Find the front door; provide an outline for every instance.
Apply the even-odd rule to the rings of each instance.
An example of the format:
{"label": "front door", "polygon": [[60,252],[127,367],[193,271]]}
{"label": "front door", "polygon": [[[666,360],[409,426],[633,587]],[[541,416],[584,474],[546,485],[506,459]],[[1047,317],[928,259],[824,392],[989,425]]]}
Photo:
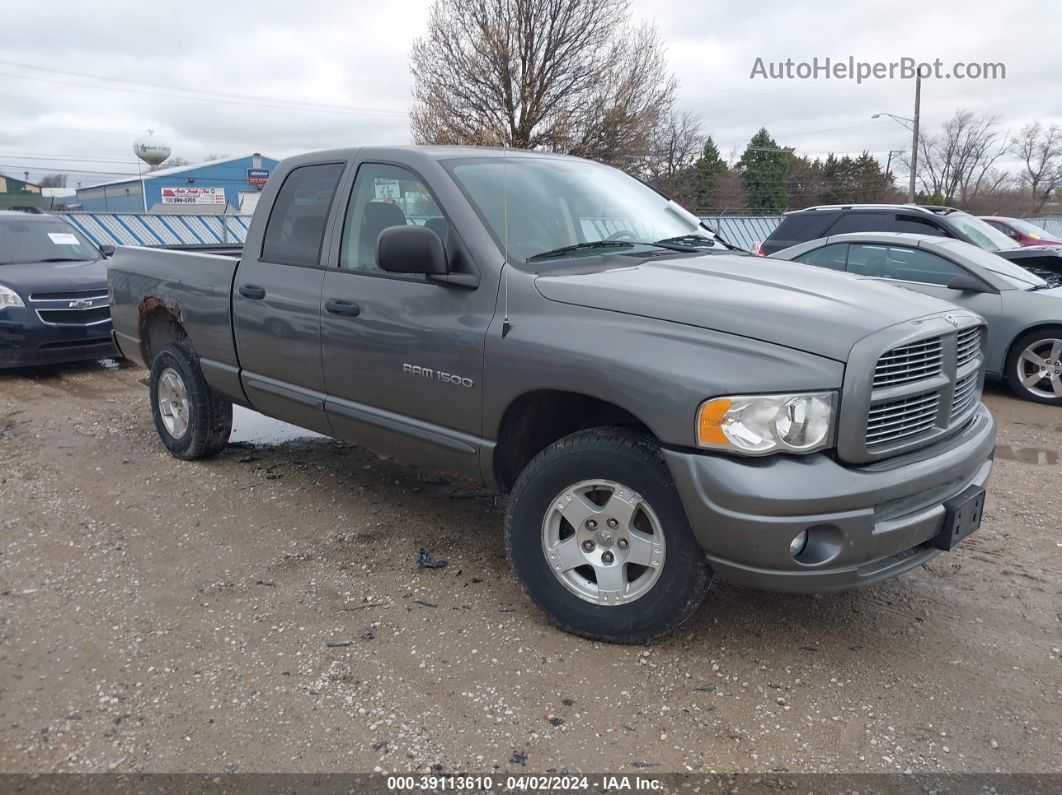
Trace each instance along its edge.
{"label": "front door", "polygon": [[478,477],[481,429],[483,348],[486,331],[494,312],[496,295],[483,286],[475,289],[433,282],[421,274],[393,274],[382,271],[376,262],[376,242],[381,232],[391,226],[413,224],[425,226],[440,235],[450,258],[468,255],[428,186],[415,173],[396,165],[364,163],[359,167],[346,208],[336,266],[326,269],[322,294],[322,345],[328,417],[337,436],[378,451]]}
{"label": "front door", "polygon": [[304,165],[291,170],[275,197],[260,251],[244,250],[233,287],[233,306],[236,342],[244,390],[253,407],[264,413],[326,434],[330,431],[324,411],[324,382],[321,361],[320,305],[324,273],[321,262],[328,216],[345,163]]}

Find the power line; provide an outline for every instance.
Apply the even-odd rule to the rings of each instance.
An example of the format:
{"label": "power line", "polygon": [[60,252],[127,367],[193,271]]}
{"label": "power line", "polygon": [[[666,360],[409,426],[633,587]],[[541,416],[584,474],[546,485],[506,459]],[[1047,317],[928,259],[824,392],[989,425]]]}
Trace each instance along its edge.
{"label": "power line", "polygon": [[[296,100],[286,100],[263,97],[261,102],[243,95],[220,92],[207,92],[194,89],[134,82],[82,73],[51,69],[14,62],[0,60],[0,64],[54,73],[75,78],[71,80],[62,80],[54,78],[0,71],[0,75],[12,78],[126,93],[160,96],[219,104],[248,106],[282,110],[363,115],[405,116],[407,112],[403,110],[307,103]],[[133,86],[141,85],[146,88],[125,87],[118,85],[101,85],[76,78],[87,78],[91,80],[106,80]]]}
{"label": "power line", "polygon": [[136,161],[131,159],[97,158],[78,155],[63,155],[55,153],[0,152],[0,156],[25,160],[58,161],[67,162],[102,163],[132,165],[136,165]]}

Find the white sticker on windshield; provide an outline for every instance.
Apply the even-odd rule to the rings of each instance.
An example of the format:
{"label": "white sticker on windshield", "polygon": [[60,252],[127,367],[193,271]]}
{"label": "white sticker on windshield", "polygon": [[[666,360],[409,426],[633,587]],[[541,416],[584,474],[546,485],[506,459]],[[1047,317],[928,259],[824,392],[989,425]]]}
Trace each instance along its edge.
{"label": "white sticker on windshield", "polygon": [[78,245],[81,243],[74,234],[68,233],[48,233],[48,236],[55,245]]}

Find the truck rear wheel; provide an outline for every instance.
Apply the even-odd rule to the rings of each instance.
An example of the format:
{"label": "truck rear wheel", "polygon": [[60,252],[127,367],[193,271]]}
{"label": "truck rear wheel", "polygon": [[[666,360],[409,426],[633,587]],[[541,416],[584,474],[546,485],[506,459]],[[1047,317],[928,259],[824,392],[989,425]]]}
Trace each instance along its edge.
{"label": "truck rear wheel", "polygon": [[556,442],[537,456],[518,477],[508,503],[505,524],[506,547],[511,564],[529,594],[559,629],[588,638],[617,643],[644,643],[681,625],[700,604],[710,584],[709,567],[694,537],[667,468],[656,445],[647,437],[617,429],[602,428],[578,432]]}
{"label": "truck rear wheel", "polygon": [[152,358],[149,383],[151,410],[159,436],[169,451],[179,459],[192,460],[214,456],[223,449],[230,435],[232,423],[232,404],[218,397],[207,384],[194,354],[182,344],[170,344],[163,348]]}

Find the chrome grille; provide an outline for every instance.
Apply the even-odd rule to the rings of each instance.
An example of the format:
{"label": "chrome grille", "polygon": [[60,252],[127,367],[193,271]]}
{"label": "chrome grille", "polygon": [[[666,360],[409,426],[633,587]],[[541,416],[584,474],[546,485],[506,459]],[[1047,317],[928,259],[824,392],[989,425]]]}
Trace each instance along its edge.
{"label": "chrome grille", "polygon": [[950,420],[954,421],[958,419],[964,414],[976,403],[978,396],[977,388],[979,372],[975,371],[961,378],[956,383],[950,413]]}
{"label": "chrome grille", "polygon": [[918,435],[933,428],[939,410],[941,397],[938,391],[931,391],[880,403],[871,407],[868,415],[866,443],[868,449]]}
{"label": "chrome grille", "polygon": [[969,417],[979,400],[985,331],[983,325],[967,325],[959,329],[912,341],[885,351],[876,363],[868,408],[864,449],[869,454],[882,455],[928,443],[956,428]]}
{"label": "chrome grille", "polygon": [[981,353],[983,338],[983,330],[980,325],[960,331],[957,335],[956,344],[956,367],[961,367],[971,361]]}
{"label": "chrome grille", "polygon": [[35,301],[68,300],[87,299],[89,300],[103,298],[108,296],[108,292],[106,288],[97,288],[88,290],[77,290],[57,292],[46,292],[34,293],[30,295],[30,300]]}
{"label": "chrome grille", "polygon": [[938,337],[913,343],[888,350],[878,361],[874,372],[873,385],[874,389],[905,384],[931,377],[942,372],[943,360],[942,339]]}

